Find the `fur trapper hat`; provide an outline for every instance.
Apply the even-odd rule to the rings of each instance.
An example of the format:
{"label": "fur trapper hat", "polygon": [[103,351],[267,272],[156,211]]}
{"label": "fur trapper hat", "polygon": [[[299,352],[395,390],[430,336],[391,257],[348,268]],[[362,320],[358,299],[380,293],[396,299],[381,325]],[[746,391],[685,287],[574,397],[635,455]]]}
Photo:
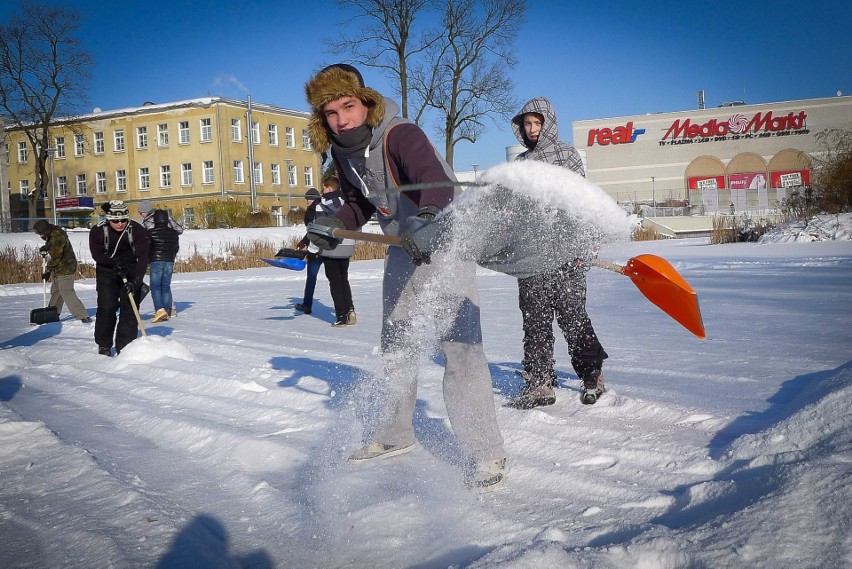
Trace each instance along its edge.
{"label": "fur trapper hat", "polygon": [[379,125],[384,117],[385,111],[384,99],[380,93],[373,89],[366,87],[359,71],[351,65],[339,63],[326,67],[309,80],[305,87],[306,99],[312,110],[312,115],[309,121],[309,135],[314,151],[319,152],[326,152],[330,146],[330,132],[326,123],[322,107],[327,103],[345,96],[358,97],[369,109],[366,124],[371,127],[375,127]]}

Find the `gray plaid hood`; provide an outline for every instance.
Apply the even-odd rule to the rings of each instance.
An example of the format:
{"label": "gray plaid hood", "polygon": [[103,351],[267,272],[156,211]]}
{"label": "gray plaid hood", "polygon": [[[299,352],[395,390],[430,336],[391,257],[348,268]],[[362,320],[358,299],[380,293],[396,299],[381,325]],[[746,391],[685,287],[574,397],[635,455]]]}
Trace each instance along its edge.
{"label": "gray plaid hood", "polygon": [[[556,115],[549,100],[543,97],[537,97],[527,102],[511,121],[513,132],[520,143],[528,149],[517,157],[518,160],[535,160],[565,167],[585,176],[581,157],[574,147],[559,140]],[[532,112],[540,114],[543,118],[543,123],[537,144],[531,148],[532,144],[525,135],[523,125],[523,115]]]}

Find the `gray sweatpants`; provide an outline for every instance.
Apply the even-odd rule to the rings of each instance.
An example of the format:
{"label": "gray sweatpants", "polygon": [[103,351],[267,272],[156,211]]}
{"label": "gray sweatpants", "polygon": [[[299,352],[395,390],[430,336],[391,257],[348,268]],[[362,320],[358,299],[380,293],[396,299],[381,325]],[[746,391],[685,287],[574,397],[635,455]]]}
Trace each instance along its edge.
{"label": "gray sweatpants", "polygon": [[86,309],[77,296],[74,289],[75,275],[59,275],[53,274],[52,277],[49,306],[57,308],[57,314],[61,313],[64,304],[67,303],[69,310],[74,317],[81,320],[88,316]]}
{"label": "gray sweatpants", "polygon": [[390,247],[386,258],[383,285],[383,319],[381,345],[388,392],[387,407],[371,440],[386,444],[406,444],[414,442],[413,417],[417,393],[418,371],[431,348],[437,347],[444,357],[443,395],[450,423],[462,451],[472,460],[486,460],[504,457],[503,440],[497,424],[491,378],[483,348],[474,264],[458,262],[440,254],[433,255],[431,263],[416,267],[400,247]]}

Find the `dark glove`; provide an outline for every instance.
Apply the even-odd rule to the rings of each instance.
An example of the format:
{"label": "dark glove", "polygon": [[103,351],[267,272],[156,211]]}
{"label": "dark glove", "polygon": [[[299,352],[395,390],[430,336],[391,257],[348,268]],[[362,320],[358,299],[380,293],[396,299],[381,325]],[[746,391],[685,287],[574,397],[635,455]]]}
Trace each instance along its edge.
{"label": "dark glove", "polygon": [[45,271],[42,275],[42,280],[45,281],[50,281],[51,271]]}
{"label": "dark glove", "polygon": [[317,252],[308,252],[305,257],[305,260],[309,262],[313,262],[314,261],[319,257],[319,253]]}
{"label": "dark glove", "polygon": [[113,265],[116,276],[124,280],[127,276],[128,270],[128,266],[124,261],[120,260],[116,260]]}
{"label": "dark glove", "polygon": [[440,211],[436,206],[426,206],[418,211],[416,216],[408,218],[409,229],[401,236],[401,245],[403,249],[412,259],[415,265],[427,264],[431,262],[431,254],[437,246],[443,228],[432,222]]}
{"label": "dark glove", "polygon": [[339,218],[335,216],[325,216],[317,218],[313,223],[308,225],[307,239],[317,247],[323,250],[328,250],[333,249],[339,245],[341,241],[333,237],[330,233],[335,229],[346,229],[344,222]]}
{"label": "dark glove", "polygon": [[123,293],[130,295],[134,294],[136,290],[139,286],[141,284],[138,279],[134,278],[126,279],[126,280],[122,287]]}
{"label": "dark glove", "polygon": [[48,253],[48,246],[46,245],[44,245],[39,248],[40,253],[43,255]]}

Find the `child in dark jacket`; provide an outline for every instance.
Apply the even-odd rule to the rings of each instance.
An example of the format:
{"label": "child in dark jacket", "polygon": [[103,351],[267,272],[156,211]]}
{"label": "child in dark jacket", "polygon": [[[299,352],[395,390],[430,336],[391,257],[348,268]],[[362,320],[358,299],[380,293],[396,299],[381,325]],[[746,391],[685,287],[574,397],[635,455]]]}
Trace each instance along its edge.
{"label": "child in dark jacket", "polygon": [[153,211],[153,226],[149,231],[151,240],[150,257],[150,280],[152,299],[154,304],[155,314],[152,322],[160,322],[169,320],[172,301],[171,283],[176,256],[179,250],[179,233],[171,226],[168,211],[160,209]]}

